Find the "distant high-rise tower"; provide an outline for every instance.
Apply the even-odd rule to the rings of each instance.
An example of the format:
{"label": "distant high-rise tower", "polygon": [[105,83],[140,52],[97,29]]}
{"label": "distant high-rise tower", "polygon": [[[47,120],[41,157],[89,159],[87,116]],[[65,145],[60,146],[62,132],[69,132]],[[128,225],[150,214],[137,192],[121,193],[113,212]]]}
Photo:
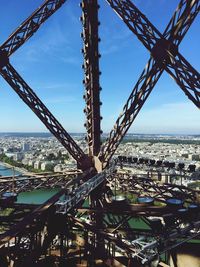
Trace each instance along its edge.
{"label": "distant high-rise tower", "polygon": [[23,143],[22,146],[22,151],[25,152],[29,151],[30,149],[30,145],[27,143]]}

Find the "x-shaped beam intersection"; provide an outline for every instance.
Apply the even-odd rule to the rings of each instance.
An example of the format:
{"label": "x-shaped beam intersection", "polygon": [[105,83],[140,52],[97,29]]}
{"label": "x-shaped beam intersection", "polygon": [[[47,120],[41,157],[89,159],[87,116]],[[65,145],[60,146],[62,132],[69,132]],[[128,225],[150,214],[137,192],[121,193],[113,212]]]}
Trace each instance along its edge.
{"label": "x-shaped beam intersection", "polygon": [[200,1],[193,1],[181,0],[176,10],[166,29],[162,35],[136,7],[130,0],[106,0],[124,22],[150,52],[151,56],[137,83],[136,84],[113,128],[110,133],[109,137],[101,149],[99,156],[100,161],[103,163],[103,167],[106,167],[110,159],[116,150],[122,139],[130,127],[161,75],[164,70],[168,72],[184,92],[195,105],[200,109],[200,75],[186,60],[178,51],[178,47],[183,38],[200,10]]}
{"label": "x-shaped beam intersection", "polygon": [[[85,61],[86,71],[90,68],[95,75],[89,82],[91,84],[96,83],[96,86],[91,87],[87,90],[88,95],[86,99],[88,106],[86,110],[87,120],[89,126],[93,123],[95,127],[89,127],[88,136],[92,139],[87,141],[93,146],[98,138],[97,149],[90,149],[90,157],[86,155],[62,126],[13,67],[9,61],[9,56],[25,43],[39,28],[43,23],[64,4],[67,0],[47,0],[26,20],[20,26],[4,43],[0,49],[0,73],[20,97],[33,111],[40,119],[50,131],[61,143],[77,161],[80,167],[84,170],[96,164],[95,168],[99,171],[107,166],[112,156],[142,107],[162,73],[164,70],[168,72],[192,102],[199,108],[200,106],[200,75],[177,50],[179,45],[198,13],[200,8],[200,0],[181,0],[179,5],[163,34],[160,33],[130,0],[106,0],[109,4],[150,52],[151,56],[146,66],[127,101],[114,127],[111,131],[108,140],[100,147],[100,114],[99,109],[95,107],[101,103],[98,98],[94,104],[95,96],[100,89],[98,81],[98,62],[96,57],[96,63]],[[88,22],[91,28],[93,21],[90,9],[93,2],[89,0],[82,0],[82,2],[88,4],[84,13],[90,16]],[[84,36],[85,48],[89,45],[98,53],[98,43],[86,43],[88,36]],[[97,9],[99,7],[95,4],[93,8]],[[93,134],[94,129],[97,129],[95,134]],[[97,16],[95,22],[97,28]],[[87,35],[87,27],[84,32]],[[98,31],[94,29],[94,32],[98,34]],[[90,94],[93,94],[93,98],[90,98]],[[92,162],[94,155],[96,160]],[[94,122],[98,115],[98,120]],[[96,157],[96,153],[100,151]]]}

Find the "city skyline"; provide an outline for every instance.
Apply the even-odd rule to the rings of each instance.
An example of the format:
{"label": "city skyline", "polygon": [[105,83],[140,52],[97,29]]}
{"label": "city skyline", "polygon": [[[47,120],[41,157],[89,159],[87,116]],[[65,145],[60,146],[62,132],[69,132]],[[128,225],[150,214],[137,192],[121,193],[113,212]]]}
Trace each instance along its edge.
{"label": "city skyline", "polygon": [[[176,137],[187,136],[185,137],[195,136],[200,137],[200,134],[186,133],[151,133],[133,132],[128,132],[125,136],[125,137],[134,136],[155,136],[157,137],[162,136],[167,136],[172,137],[172,136]],[[7,135],[12,136],[23,134],[26,138],[26,134],[28,136],[32,134],[35,135],[40,135],[50,136],[54,137],[52,133],[47,130],[45,131],[32,131],[34,132],[28,131],[0,131],[0,135]],[[86,135],[86,132],[82,131],[84,132],[69,132],[69,134],[74,135],[78,134],[79,135]],[[107,136],[111,133],[107,132],[103,132],[101,135],[102,137]]]}
{"label": "city skyline", "polygon": [[[47,106],[68,132],[85,132],[84,123],[85,119],[83,114],[84,104],[83,98],[84,88],[82,83],[83,73],[81,66],[83,62],[83,57],[80,51],[82,47],[82,41],[80,37],[81,25],[79,19],[81,11],[77,0],[76,4],[69,0],[57,13],[52,16],[30,40],[11,57],[11,62],[14,66]],[[100,59],[100,69],[103,73],[100,77],[100,84],[103,89],[101,95],[102,103],[102,128],[104,132],[109,133],[133,87],[142,71],[149,57],[149,53],[104,1],[99,1],[101,6],[99,16],[100,24],[99,35],[101,39],[99,51],[103,55]],[[194,105],[184,94],[168,74],[164,73],[130,129],[128,133],[149,133],[200,134],[200,120],[199,111]],[[1,121],[0,132],[42,132],[47,131],[45,127],[27,106],[23,103],[1,77],[0,103]],[[0,42],[4,42],[12,31],[38,7],[43,1],[39,0],[27,2],[23,0],[19,3],[13,0],[9,1],[2,0],[2,16],[0,20]],[[153,1],[142,1],[133,1],[162,33],[170,19],[179,1]],[[198,43],[200,39],[198,32],[200,19],[198,16],[180,46],[180,51],[193,66],[198,70],[200,66],[198,51]],[[159,16],[156,15],[159,9]]]}

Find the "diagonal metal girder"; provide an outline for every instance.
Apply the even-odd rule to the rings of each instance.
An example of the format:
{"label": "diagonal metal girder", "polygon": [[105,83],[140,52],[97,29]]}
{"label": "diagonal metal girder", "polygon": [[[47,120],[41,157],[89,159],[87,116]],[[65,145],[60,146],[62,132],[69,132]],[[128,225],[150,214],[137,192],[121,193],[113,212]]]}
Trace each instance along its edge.
{"label": "diagonal metal girder", "polygon": [[0,71],[0,73],[2,76],[18,95],[31,109],[49,130],[68,151],[77,162],[80,168],[84,170],[90,167],[91,163],[87,155],[85,155],[81,148],[78,145],[66,131],[62,126],[37,96],[34,92],[17,72],[9,62]]}
{"label": "diagonal metal girder", "polygon": [[[134,4],[129,0],[106,0],[126,24],[129,28],[137,37],[150,52],[151,54],[157,62],[159,64],[174,78],[177,83],[188,97],[193,101],[196,106],[200,108],[200,75],[187,61],[178,51],[178,47],[168,40],[167,41],[164,37],[156,28]],[[198,8],[199,10],[199,1],[197,1]]]}
{"label": "diagonal metal girder", "polygon": [[86,155],[62,126],[50,112],[33,91],[11,65],[9,62],[9,56],[13,53],[20,47],[39,29],[42,24],[64,4],[67,0],[46,0],[41,6],[32,13],[32,15],[27,18],[10,36],[2,45],[0,48],[0,73],[4,78],[11,86],[24,102],[27,104],[50,131],[61,143],[68,151],[77,162],[80,168],[84,170],[91,166],[90,158]]}
{"label": "diagonal metal girder", "polygon": [[[100,152],[99,157],[105,167],[116,150],[121,141],[136,117],[145,102],[155,85],[162,73],[164,69],[155,59],[151,56],[147,64],[126,103],[112,130],[111,131],[109,137],[106,141],[102,147]],[[175,12],[165,30],[163,34],[164,38],[172,43],[177,48],[188,30],[198,13],[200,8],[199,0],[194,0],[190,1],[186,0],[181,0]]]}
{"label": "diagonal metal girder", "polygon": [[27,41],[39,28],[44,22],[62,6],[67,0],[47,0],[37,9],[19,26],[0,47],[0,51],[4,51],[8,57],[13,53]]}
{"label": "diagonal metal girder", "polygon": [[98,24],[99,26],[98,17],[98,8],[99,8],[97,0],[82,0],[81,4],[82,10],[82,15],[81,19],[83,26],[82,38],[84,43],[84,46],[82,50],[84,57],[84,62],[83,66],[84,72],[84,78],[83,82],[85,86],[85,92],[84,97],[86,104],[84,111],[86,115],[86,121],[85,125],[87,132],[87,138],[89,153],[90,157],[97,156],[100,150],[101,140],[101,133],[100,124],[101,120],[100,111],[100,94],[99,73],[100,75],[99,66],[99,51],[98,44],[100,40],[98,34]]}

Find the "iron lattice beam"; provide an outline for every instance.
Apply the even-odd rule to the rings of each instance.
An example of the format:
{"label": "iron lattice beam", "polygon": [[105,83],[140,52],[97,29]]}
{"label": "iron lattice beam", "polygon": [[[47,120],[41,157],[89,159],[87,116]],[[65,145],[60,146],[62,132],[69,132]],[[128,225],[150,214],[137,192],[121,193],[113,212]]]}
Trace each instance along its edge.
{"label": "iron lattice beam", "polygon": [[[121,18],[126,24],[129,28],[150,52],[157,62],[163,68],[174,78],[177,83],[188,97],[193,101],[196,106],[200,108],[200,75],[187,61],[178,51],[178,47],[174,45],[170,40],[166,40],[164,37],[144,15],[137,8],[130,0],[106,0]],[[199,1],[196,1],[196,6],[198,12],[200,8],[200,5]],[[190,0],[191,4],[194,1]]]}
{"label": "iron lattice beam", "polygon": [[17,72],[9,62],[8,64],[4,66],[0,72],[3,77],[18,95],[31,109],[44,124],[49,130],[60,142],[68,151],[77,162],[79,164],[80,168],[84,170],[90,167],[91,165],[89,158],[88,158],[77,144],[62,126],[47,108],[38,97],[34,92]]}
{"label": "iron lattice beam", "polygon": [[199,11],[199,0],[181,0],[174,13],[172,17],[163,34],[164,38],[169,40],[172,41],[175,46],[179,46],[180,43],[189,29]]}
{"label": "iron lattice beam", "polygon": [[141,177],[143,178],[135,177],[134,175],[128,174],[123,174],[117,173],[119,174],[115,174],[108,179],[113,182],[115,178],[118,183],[119,187],[118,189],[122,189],[120,187],[122,187],[128,192],[139,195],[143,194],[145,187],[145,195],[151,196],[152,197],[159,201],[164,202],[169,198],[176,198],[181,199],[188,203],[195,203],[197,200],[198,191],[196,191],[185,186],[168,183],[164,183],[160,182],[147,178]]}
{"label": "iron lattice beam", "polygon": [[9,56],[13,53],[27,41],[39,28],[42,24],[64,4],[67,0],[47,0],[37,9],[18,27],[2,45],[0,49],[0,62],[1,74],[25,103],[29,106],[50,131],[61,143],[68,151],[77,162],[80,168],[84,170],[91,166],[91,163],[88,157],[83,152],[70,135],[66,131],[40,100],[33,91],[16,71],[9,63]]}
{"label": "iron lattice beam", "polygon": [[9,56],[13,53],[20,47],[38,30],[40,26],[66,2],[66,0],[46,0],[41,6],[32,13],[32,15],[27,18],[9,37],[2,45],[0,49],[0,51],[3,51]]}
{"label": "iron lattice beam", "polygon": [[[106,167],[110,159],[116,150],[121,141],[135,119],[139,112],[161,75],[164,69],[163,62],[162,64],[151,56],[147,64],[134,88],[129,97],[124,107],[122,112],[118,118],[113,128],[110,133],[109,137],[106,142],[102,147],[99,156],[100,159],[103,163],[104,167]],[[176,50],[178,50],[178,46],[182,40],[191,25],[198,13],[200,8],[199,0],[189,1],[181,0],[175,12],[165,30],[163,36],[167,42],[171,42],[171,47]],[[175,68],[173,69],[176,73],[177,76],[181,70],[180,66],[183,68],[184,58],[181,62],[177,60],[176,65],[179,65],[179,72]],[[186,73],[182,73],[182,76],[178,82],[181,83],[182,87],[186,86],[183,77]],[[199,99],[199,93],[195,90],[196,98]],[[192,88],[192,81],[188,80]],[[172,71],[171,75],[175,76]],[[187,69],[188,64],[187,62],[186,67]],[[112,1],[107,1],[110,3]],[[199,101],[197,103],[199,106]]]}
{"label": "iron lattice beam", "polygon": [[102,145],[101,150],[99,154],[99,158],[102,163],[104,169],[106,167],[126,133],[135,119],[144,104],[151,92],[154,86],[157,82],[163,72],[152,57],[151,57],[142,73],[140,77],[123,108],[123,110],[116,121],[114,126],[111,131],[108,138],[104,144]]}
{"label": "iron lattice beam", "polygon": [[98,8],[99,8],[97,0],[83,0],[81,4],[82,10],[82,16],[81,18],[83,26],[83,31],[82,36],[84,44],[84,47],[82,51],[84,56],[84,62],[83,67],[85,76],[83,82],[85,86],[85,93],[84,97],[86,104],[84,111],[86,115],[86,121],[85,125],[87,132],[87,138],[89,149],[89,156],[97,156],[100,150],[101,140],[101,134],[100,123],[101,119],[100,114],[100,94],[99,73],[100,75],[99,66],[99,54],[98,43],[100,40],[98,34],[98,24],[99,26],[98,17]]}

